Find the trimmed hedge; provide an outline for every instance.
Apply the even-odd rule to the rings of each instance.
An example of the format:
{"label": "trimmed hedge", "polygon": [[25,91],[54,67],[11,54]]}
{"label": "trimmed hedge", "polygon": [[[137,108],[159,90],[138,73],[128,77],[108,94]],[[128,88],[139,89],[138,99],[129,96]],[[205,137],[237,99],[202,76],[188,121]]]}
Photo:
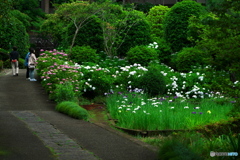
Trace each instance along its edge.
{"label": "trimmed hedge", "polygon": [[57,105],[55,109],[56,110],[62,113],[69,115],[71,117],[78,119],[82,119],[88,121],[89,117],[88,111],[85,109],[79,106],[77,103],[69,101],[64,101],[58,104]]}

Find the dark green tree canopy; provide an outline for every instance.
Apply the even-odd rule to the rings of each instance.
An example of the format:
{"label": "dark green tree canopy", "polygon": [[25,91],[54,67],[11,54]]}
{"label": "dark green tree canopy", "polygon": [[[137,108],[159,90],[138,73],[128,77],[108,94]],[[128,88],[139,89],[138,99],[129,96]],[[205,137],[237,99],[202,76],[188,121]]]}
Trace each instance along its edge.
{"label": "dark green tree canopy", "polygon": [[20,53],[20,54],[24,55],[29,47],[29,39],[28,35],[26,31],[26,27],[29,26],[27,22],[29,18],[28,16],[18,11],[13,9],[13,1],[9,1],[5,0],[7,1],[2,1],[0,4],[1,9],[0,14],[0,39],[1,43],[0,44],[0,48],[2,48],[6,50],[11,50],[12,46],[17,46]]}
{"label": "dark green tree canopy", "polygon": [[194,44],[187,39],[188,25],[188,21],[190,16],[194,15],[198,17],[204,10],[203,6],[200,4],[194,1],[190,0],[184,0],[184,1],[176,3],[166,15],[164,21],[163,27],[166,41],[170,44],[171,49],[175,52],[179,52],[182,48],[186,47],[190,47],[194,45]]}
{"label": "dark green tree canopy", "polygon": [[16,0],[18,1],[13,1],[13,9],[18,10],[23,13],[29,16],[30,18],[29,23],[30,21],[31,26],[37,29],[39,28],[42,18],[45,18],[45,13],[41,10],[43,9],[39,8],[39,4],[40,4],[38,0]]}

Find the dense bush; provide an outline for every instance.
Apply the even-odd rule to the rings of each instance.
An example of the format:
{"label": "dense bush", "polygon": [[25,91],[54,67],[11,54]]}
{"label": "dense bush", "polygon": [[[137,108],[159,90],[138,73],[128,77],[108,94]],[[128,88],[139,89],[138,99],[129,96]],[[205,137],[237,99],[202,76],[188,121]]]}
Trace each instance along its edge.
{"label": "dense bush", "polygon": [[158,38],[163,38],[164,34],[163,29],[163,22],[165,15],[170,9],[168,6],[158,5],[160,6],[155,6],[151,8],[146,18],[148,18],[146,19],[150,22],[151,30],[151,35],[154,39],[155,41],[155,37]]}
{"label": "dense bush", "polygon": [[127,57],[126,57],[129,62],[129,63],[133,64],[135,63],[140,64],[144,66],[147,66],[149,62],[153,60],[157,60],[158,59],[158,55],[156,50],[153,48],[152,48],[145,46],[141,45],[143,46],[136,46],[130,49],[127,53]]}
{"label": "dense bush", "polygon": [[128,18],[127,22],[124,24],[119,25],[121,26],[116,26],[116,30],[119,30],[119,28],[123,28],[124,27],[120,25],[128,26],[132,26],[130,28],[126,28],[126,31],[121,33],[120,35],[119,35],[122,40],[123,38],[123,42],[119,49],[117,50],[117,54],[123,56],[125,56],[128,51],[132,48],[138,45],[147,45],[152,41],[151,38],[150,26],[148,22],[146,20],[145,16],[142,12],[134,10],[135,11],[129,11],[127,17],[126,15],[124,16],[123,14],[123,18]]}
{"label": "dense bush", "polygon": [[74,118],[79,119],[88,120],[89,116],[89,115],[86,109],[85,109],[81,107],[76,103],[68,101],[64,101],[58,104],[57,105],[55,109],[60,112],[68,115]]}
{"label": "dense bush", "polygon": [[166,15],[163,24],[164,31],[165,37],[167,42],[170,43],[171,49],[175,52],[179,52],[182,48],[186,47],[190,47],[194,45],[187,38],[188,27],[188,23],[189,17],[193,16],[191,15],[199,16],[203,10],[203,8],[200,3],[198,3],[194,1],[185,0],[175,4],[171,9]]}
{"label": "dense bush", "polygon": [[169,63],[171,59],[172,49],[171,51],[170,44],[167,43],[164,38],[158,38],[157,40],[156,38],[157,45],[158,43],[158,48],[156,48],[158,53],[158,57],[160,62],[165,64],[168,65],[169,65]]}
{"label": "dense bush", "polygon": [[74,87],[71,82],[68,82],[64,83],[56,84],[55,89],[51,95],[51,97],[50,98],[55,100],[58,103],[65,101],[71,101],[75,102],[79,101],[77,99],[81,94],[81,92],[76,92]]}
{"label": "dense bush", "polygon": [[184,48],[184,49],[176,54],[173,60],[173,62],[176,66],[176,69],[181,72],[188,72],[192,70],[193,66],[203,65],[204,63],[204,55],[203,51],[196,48]]}
{"label": "dense bush", "polygon": [[79,64],[82,64],[82,62],[95,62],[95,63],[97,62],[99,57],[98,56],[95,49],[93,49],[89,46],[77,46],[73,47],[71,52],[70,57],[73,61]]}
{"label": "dense bush", "polygon": [[[134,63],[136,64],[123,66],[114,67],[116,70],[116,71],[111,72],[113,73],[113,77],[115,77],[115,83],[114,83],[116,90],[126,91],[126,89],[135,89],[133,88],[138,86],[136,84],[140,83],[139,82],[140,77],[142,76],[148,71],[147,68],[144,67],[139,64]],[[118,69],[115,68],[120,68]]]}
{"label": "dense bush", "polygon": [[[58,48],[65,49],[69,48],[69,46],[73,45],[72,47],[76,45],[82,46],[83,45],[88,45],[95,49],[99,51],[103,50],[103,44],[102,31],[99,19],[95,16],[94,16],[97,12],[97,7],[100,7],[100,5],[96,7],[95,3],[90,4],[86,1],[77,1],[79,2],[65,3],[59,5],[53,14],[46,15],[48,18],[43,22],[41,26],[41,30],[42,34],[50,35],[53,39],[55,41],[59,43]],[[73,37],[76,35],[75,41],[73,43]]]}
{"label": "dense bush", "polygon": [[98,95],[102,95],[106,92],[108,92],[111,88],[111,87],[115,80],[114,81],[114,77],[113,77],[108,69],[99,67],[100,66],[96,65],[91,68],[89,65],[89,63],[84,63],[85,67],[83,67],[82,66],[81,71],[84,75],[84,79],[85,79],[88,81],[84,83],[89,87],[85,89],[85,92],[87,92],[83,95],[88,95],[89,97],[93,97],[93,98]]}
{"label": "dense bush", "polygon": [[[77,97],[82,94],[84,80],[82,79],[82,75],[80,71],[76,70],[77,66],[76,68],[73,63],[71,61],[67,62],[66,61],[68,55],[64,53],[55,51],[54,52],[50,51],[49,52],[41,53],[39,58],[38,59],[37,70],[38,68],[38,74],[41,78],[42,79],[41,83],[44,89],[48,92],[50,97],[54,100],[57,98],[56,100],[59,101],[63,100],[70,96],[71,98],[73,93]],[[65,93],[63,95],[59,94],[59,92],[64,93],[62,92],[67,92],[66,91],[70,93],[70,95],[65,95]],[[64,86],[65,83],[69,83],[73,86],[72,87],[66,86]],[[58,87],[61,87],[56,90],[54,90]],[[59,86],[58,85],[58,84],[63,84]],[[72,91],[69,90],[72,89]],[[73,100],[73,98],[70,99]]]}
{"label": "dense bush", "polygon": [[135,87],[143,89],[145,93],[147,93],[152,96],[163,95],[161,94],[165,93],[166,86],[165,79],[161,72],[156,68],[154,66],[150,66],[148,69],[148,73],[147,71],[143,76],[139,78],[138,82],[137,82]]}

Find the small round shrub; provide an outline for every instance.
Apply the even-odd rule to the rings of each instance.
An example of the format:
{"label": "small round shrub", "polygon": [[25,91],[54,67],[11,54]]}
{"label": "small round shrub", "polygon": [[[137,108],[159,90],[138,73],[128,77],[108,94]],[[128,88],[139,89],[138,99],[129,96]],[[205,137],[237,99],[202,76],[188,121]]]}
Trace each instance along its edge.
{"label": "small round shrub", "polygon": [[71,52],[70,57],[73,61],[77,63],[82,64],[82,62],[97,62],[98,60],[98,56],[95,49],[93,49],[89,46],[77,46],[73,47]]}
{"label": "small round shrub", "polygon": [[62,102],[57,104],[57,107],[56,105],[55,110],[59,111],[60,112],[68,115],[74,118],[79,119],[88,120],[89,116],[88,111],[85,109],[81,107],[76,103],[69,101],[64,101]]}
{"label": "small round shrub", "polygon": [[126,57],[130,64],[135,64],[133,63],[144,65],[142,66],[147,66],[149,62],[153,60],[157,60],[158,59],[158,55],[156,50],[152,48],[150,48],[146,46],[140,45],[142,46],[135,46],[135,47],[130,49],[127,53],[127,57]]}
{"label": "small round shrub", "polygon": [[154,96],[161,95],[165,92],[166,86],[165,79],[161,72],[157,68],[153,67],[149,67],[148,70],[148,72],[141,77],[140,77],[138,82],[136,82],[136,86],[133,87],[144,89],[143,90],[151,96]]}
{"label": "small round shrub", "polygon": [[175,63],[176,69],[181,72],[187,72],[191,71],[193,66],[202,65],[204,63],[203,58],[204,60],[204,56],[203,51],[200,50],[196,48],[184,48],[182,51],[176,54],[173,60],[173,63]]}

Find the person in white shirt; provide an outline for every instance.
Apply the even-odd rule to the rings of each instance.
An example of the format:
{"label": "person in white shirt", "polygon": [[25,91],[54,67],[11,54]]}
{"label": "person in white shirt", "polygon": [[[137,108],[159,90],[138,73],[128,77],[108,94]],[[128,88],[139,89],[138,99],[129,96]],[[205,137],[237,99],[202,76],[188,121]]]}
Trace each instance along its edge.
{"label": "person in white shirt", "polygon": [[29,73],[30,81],[37,81],[34,76],[35,69],[37,62],[36,64],[37,59],[35,55],[35,50],[31,48],[29,51],[30,51],[28,62]]}

